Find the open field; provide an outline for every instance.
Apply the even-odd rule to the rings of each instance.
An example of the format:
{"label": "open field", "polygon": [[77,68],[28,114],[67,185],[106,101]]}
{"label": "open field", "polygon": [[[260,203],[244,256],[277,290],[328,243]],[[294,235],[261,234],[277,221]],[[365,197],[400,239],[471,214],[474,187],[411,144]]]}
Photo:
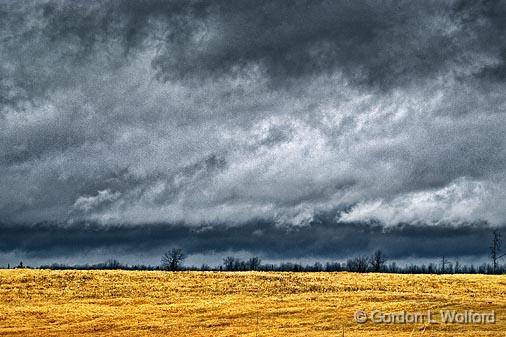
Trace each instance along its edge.
{"label": "open field", "polygon": [[[0,270],[0,336],[84,336],[89,335],[114,336],[343,336],[358,336],[506,336],[506,276],[462,275],[403,275],[335,273],[277,273],[249,272],[243,273],[120,271],[58,271],[36,270]],[[356,324],[352,315],[359,309],[369,312],[375,309],[385,312],[424,312],[432,309],[437,319],[440,309],[473,310],[479,312],[496,311],[496,324],[444,324],[440,323],[396,324]]]}

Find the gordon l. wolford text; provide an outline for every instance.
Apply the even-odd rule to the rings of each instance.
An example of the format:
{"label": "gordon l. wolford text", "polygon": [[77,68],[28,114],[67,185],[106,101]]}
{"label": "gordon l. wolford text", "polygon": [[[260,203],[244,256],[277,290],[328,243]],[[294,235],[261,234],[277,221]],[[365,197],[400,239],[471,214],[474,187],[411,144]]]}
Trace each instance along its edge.
{"label": "gordon l. wolford text", "polygon": [[437,324],[435,323],[456,324],[496,324],[496,315],[494,311],[486,312],[479,312],[471,310],[465,310],[461,311],[453,310],[440,310],[436,312],[429,310],[425,312],[409,312],[405,311],[393,312],[383,312],[378,310],[374,310],[369,313],[359,309],[354,315],[354,320],[358,323],[364,323],[368,322],[379,324],[401,324],[422,323]]}

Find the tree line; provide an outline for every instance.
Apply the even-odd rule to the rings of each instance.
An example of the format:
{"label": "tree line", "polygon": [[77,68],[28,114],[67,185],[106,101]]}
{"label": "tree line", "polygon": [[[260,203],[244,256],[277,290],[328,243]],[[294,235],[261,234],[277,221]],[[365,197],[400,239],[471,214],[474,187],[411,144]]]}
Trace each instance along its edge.
{"label": "tree line", "polygon": [[68,269],[93,270],[99,269],[106,270],[152,270],[175,271],[228,271],[232,272],[253,271],[302,272],[349,272],[366,273],[371,272],[417,274],[506,274],[506,264],[497,264],[495,271],[492,263],[483,263],[479,265],[469,264],[462,264],[457,261],[451,261],[445,258],[444,264],[442,261],[428,264],[409,264],[400,266],[395,262],[387,262],[386,258],[378,264],[374,259],[380,250],[369,256],[359,256],[349,259],[345,262],[333,262],[306,264],[287,262],[276,264],[262,263],[260,258],[254,257],[243,259],[229,256],[225,258],[222,264],[218,266],[210,266],[206,264],[199,266],[188,266],[183,264],[184,259],[178,264],[142,265],[133,265],[123,264],[116,260],[110,260],[103,263],[78,265],[57,264],[43,265],[38,268],[43,269],[63,270]]}
{"label": "tree line", "polygon": [[[262,263],[261,259],[255,256],[245,259],[229,256],[223,259],[222,265],[212,267],[206,264],[199,266],[184,266],[185,254],[181,248],[172,248],[163,254],[160,265],[155,266],[145,265],[131,265],[123,264],[116,260],[109,260],[103,263],[79,265],[54,264],[40,266],[39,269],[81,269],[85,270],[98,269],[150,270],[183,271],[269,271],[292,272],[340,272],[345,271],[362,273],[371,272],[394,273],[427,274],[506,274],[506,264],[501,264],[501,260],[506,256],[501,247],[502,242],[500,233],[496,230],[492,234],[492,241],[489,250],[490,263],[483,263],[477,266],[462,264],[457,260],[452,261],[442,255],[440,262],[425,264],[408,264],[400,267],[393,261],[388,263],[387,257],[381,250],[377,250],[369,256],[365,255],[353,257],[344,262],[327,262],[323,264],[317,261],[313,264],[285,263],[276,264]],[[16,268],[26,268],[21,261]]]}

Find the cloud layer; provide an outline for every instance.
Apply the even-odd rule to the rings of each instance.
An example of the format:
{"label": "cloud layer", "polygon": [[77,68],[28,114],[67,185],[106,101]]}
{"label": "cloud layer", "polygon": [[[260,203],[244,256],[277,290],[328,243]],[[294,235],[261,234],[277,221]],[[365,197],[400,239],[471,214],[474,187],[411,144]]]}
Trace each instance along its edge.
{"label": "cloud layer", "polygon": [[388,201],[383,200],[369,201],[357,204],[348,211],[341,214],[340,221],[347,222],[377,222],[389,226],[395,226],[399,224],[428,225],[452,225],[456,226],[467,223],[478,224],[483,222],[494,225],[503,224],[506,214],[502,206],[506,204],[506,195],[504,185],[482,182],[468,181],[462,178],[441,189],[430,191],[413,192],[396,197]]}
{"label": "cloud layer", "polygon": [[389,227],[404,224],[457,226],[476,222],[503,227],[506,178],[506,102],[505,93],[506,45],[506,2],[422,2],[316,1],[273,2],[269,1],[103,1],[78,3],[69,1],[0,2],[0,218],[3,223],[23,225],[46,222],[68,225],[86,222],[110,225],[178,224],[193,227],[215,224],[237,227],[258,220],[284,228],[311,226],[321,214],[334,214],[329,223],[338,227],[340,222],[378,222]]}
{"label": "cloud layer", "polygon": [[433,226],[429,227],[407,226],[390,227],[387,231],[382,226],[360,223],[343,223],[339,227],[321,217],[311,225],[288,231],[268,222],[253,222],[234,227],[223,225],[195,228],[182,225],[168,226],[164,224],[117,226],[106,226],[95,224],[76,224],[64,227],[48,224],[12,226],[0,224],[3,239],[0,243],[0,265],[16,264],[21,260],[30,265],[44,263],[61,262],[86,264],[114,259],[133,264],[146,263],[157,265],[163,253],[170,247],[181,247],[189,257],[188,263],[209,263],[215,265],[221,264],[224,257],[232,255],[245,257],[258,256],[265,261],[293,261],[336,260],[343,261],[352,256],[370,254],[377,249],[382,249],[390,261],[423,261],[438,262],[442,255],[453,261],[481,261],[487,256],[490,231],[482,226]]}

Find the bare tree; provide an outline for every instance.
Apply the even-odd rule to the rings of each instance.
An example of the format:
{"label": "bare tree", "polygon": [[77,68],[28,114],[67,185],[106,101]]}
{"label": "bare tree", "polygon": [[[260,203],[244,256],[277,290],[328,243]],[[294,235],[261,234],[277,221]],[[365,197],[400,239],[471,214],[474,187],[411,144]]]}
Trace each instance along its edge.
{"label": "bare tree", "polygon": [[106,269],[120,269],[123,267],[121,263],[118,260],[114,259],[110,259],[104,264],[103,268]]}
{"label": "bare tree", "polygon": [[225,270],[230,271],[234,270],[236,262],[236,259],[233,257],[229,256],[225,258],[224,258],[223,262],[224,268]]}
{"label": "bare tree", "polygon": [[174,271],[179,270],[185,257],[183,253],[182,249],[176,248],[174,248],[164,254],[161,259],[161,265],[163,269],[168,270]]}
{"label": "bare tree", "polygon": [[370,259],[370,263],[372,267],[372,271],[377,272],[378,272],[382,271],[386,262],[386,258],[382,251],[380,250],[376,250]]}
{"label": "bare tree", "polygon": [[261,262],[260,258],[256,257],[252,257],[248,260],[247,264],[249,269],[252,270],[257,270],[260,268]]}
{"label": "bare tree", "polygon": [[498,269],[498,260],[503,257],[506,256],[506,254],[500,254],[501,252],[501,247],[502,241],[500,232],[494,229],[493,233],[492,244],[490,247],[490,256],[492,260],[492,264],[493,274],[497,273]]}
{"label": "bare tree", "polygon": [[442,256],[441,265],[441,273],[444,274],[446,273],[446,267],[448,263],[447,259],[445,259],[445,256]]}
{"label": "bare tree", "polygon": [[360,256],[352,259],[347,260],[347,267],[348,271],[353,272],[366,272],[368,268],[368,258],[364,256]]}
{"label": "bare tree", "polygon": [[459,261],[457,259],[455,262],[454,269],[454,273],[458,274],[459,273],[461,272],[461,265]]}

